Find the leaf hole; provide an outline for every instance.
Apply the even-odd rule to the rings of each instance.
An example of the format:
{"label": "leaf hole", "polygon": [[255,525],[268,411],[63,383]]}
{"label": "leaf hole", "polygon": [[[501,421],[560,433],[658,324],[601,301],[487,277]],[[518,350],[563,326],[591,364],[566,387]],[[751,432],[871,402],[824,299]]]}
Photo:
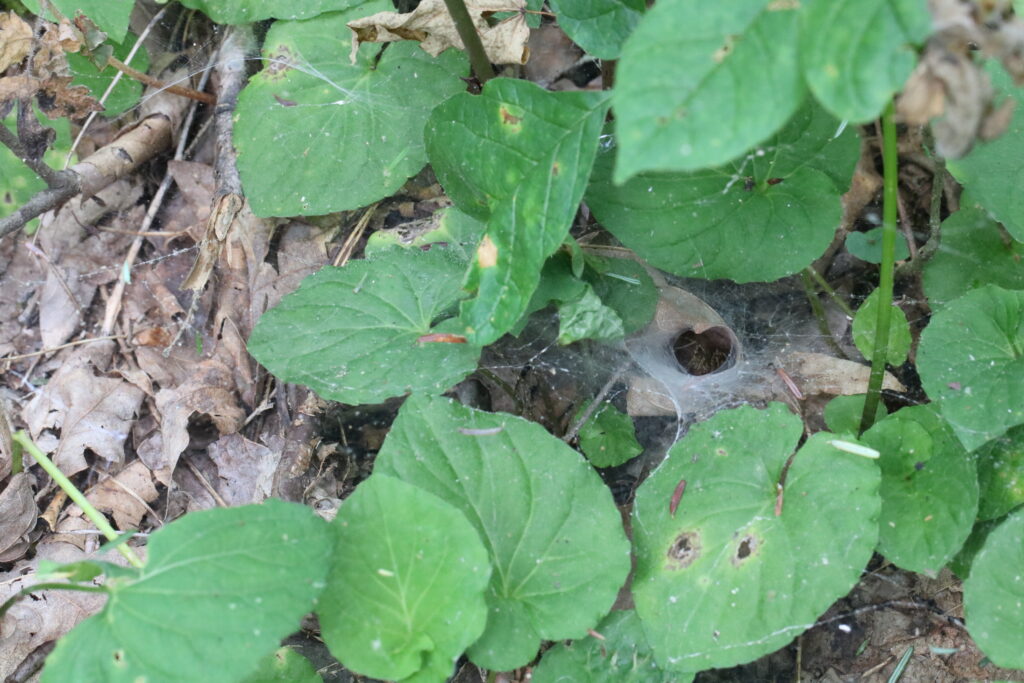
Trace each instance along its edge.
{"label": "leaf hole", "polygon": [[755,552],[759,546],[759,539],[753,535],[747,534],[740,541],[737,547],[736,552],[732,560],[733,566],[738,566]]}
{"label": "leaf hole", "polygon": [[732,332],[723,326],[713,326],[700,333],[690,329],[682,331],[672,345],[673,352],[682,369],[689,374],[698,376],[712,373],[727,369],[733,365],[734,361]]}
{"label": "leaf hole", "polygon": [[683,532],[677,536],[668,550],[667,555],[670,561],[669,569],[683,569],[691,565],[701,555],[701,550],[699,534],[695,532]]}

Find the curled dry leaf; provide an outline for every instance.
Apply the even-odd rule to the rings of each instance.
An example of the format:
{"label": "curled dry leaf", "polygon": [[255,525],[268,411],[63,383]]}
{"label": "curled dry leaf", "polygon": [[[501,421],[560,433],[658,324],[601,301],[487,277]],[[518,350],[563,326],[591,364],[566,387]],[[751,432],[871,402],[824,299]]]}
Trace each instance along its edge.
{"label": "curled dry leaf", "polygon": [[960,158],[969,152],[976,140],[991,140],[1006,131],[1012,117],[1014,102],[1008,99],[997,105],[993,101],[994,93],[988,77],[972,56],[975,51],[1000,60],[1018,85],[1024,81],[1024,24],[1013,13],[1009,2],[964,2],[960,0],[930,0],[929,5],[935,31],[929,41],[918,65],[906,84],[898,105],[898,111],[904,121],[913,125],[922,125],[932,120],[938,154],[951,159]]}
{"label": "curled dry leaf", "polygon": [[[415,10],[408,13],[382,12],[348,23],[354,35],[351,58],[354,64],[358,47],[363,43],[383,43],[404,40],[417,40],[428,54],[436,56],[449,47],[465,49],[443,0],[423,0]],[[525,64],[529,56],[527,45],[530,32],[522,12],[491,26],[486,18],[497,12],[525,10],[525,0],[467,0],[466,5],[490,61],[499,64]]]}

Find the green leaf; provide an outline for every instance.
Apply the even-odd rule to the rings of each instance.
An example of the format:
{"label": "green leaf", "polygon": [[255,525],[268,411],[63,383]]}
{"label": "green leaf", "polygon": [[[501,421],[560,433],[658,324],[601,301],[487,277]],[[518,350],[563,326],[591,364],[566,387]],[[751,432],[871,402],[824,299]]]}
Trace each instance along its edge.
{"label": "green leaf", "polygon": [[147,562],[138,581],[108,582],[110,598],[101,612],[83,622],[62,639],[47,660],[42,678],[43,682],[140,680],[234,682],[255,671],[261,659],[277,647],[279,640],[298,628],[301,617],[311,611],[324,585],[334,544],[327,525],[304,506],[271,499],[264,504],[191,513],[155,532],[149,539]]}
{"label": "green leaf", "polygon": [[899,567],[933,576],[954,557],[970,534],[978,507],[978,485],[974,462],[932,406],[910,406],[902,409],[877,423],[860,438],[863,442],[879,451],[882,480],[879,492],[882,499],[878,551]]}
{"label": "green leaf", "polygon": [[1009,430],[1006,434],[985,444],[976,452],[977,458],[978,477],[981,493],[978,516],[982,520],[994,519],[1003,515],[1024,503],[1024,426],[1019,426]]}
{"label": "green leaf", "polygon": [[764,410],[747,407],[724,411],[697,425],[669,451],[668,457],[638,489],[632,516],[637,566],[632,587],[637,610],[658,661],[666,668],[685,670],[726,667],[752,660],[780,648],[811,625],[828,606],[855,585],[877,542],[879,470],[873,462],[831,446],[829,433],[815,433],[794,456],[785,481],[780,516],[777,488],[784,467],[803,433],[802,421],[777,402]]}
{"label": "green leaf", "polygon": [[855,131],[845,130],[835,139],[838,123],[818,107],[807,107],[797,114],[781,132],[740,161],[716,169],[687,174],[643,174],[618,187],[610,176],[614,147],[603,147],[597,158],[586,201],[599,221],[627,246],[656,267],[687,277],[732,279],[738,282],[769,281],[800,271],[826,250],[841,219],[841,197],[859,154],[859,143]]}
{"label": "green leaf", "polygon": [[600,59],[609,60],[618,58],[622,45],[640,21],[645,8],[643,0],[551,0],[549,4],[558,17],[558,24],[573,41],[589,54]]}
{"label": "green leaf", "polygon": [[613,104],[616,117],[616,132],[621,150],[613,177],[617,184],[642,171],[690,171],[726,164],[780,129],[800,106],[805,93],[797,62],[797,13],[794,8],[764,0],[741,0],[709,4],[695,0],[661,0],[646,15],[624,45],[617,70]]}
{"label": "green leaf", "polygon": [[432,494],[397,479],[376,472],[343,503],[332,526],[339,547],[325,592],[317,608],[325,641],[333,654],[349,669],[369,677],[396,680],[420,674],[417,680],[445,680],[452,672],[455,660],[483,632],[488,613],[484,595],[491,573],[487,552],[475,531],[460,511]]}
{"label": "green leaf", "polygon": [[476,529],[489,552],[494,570],[486,598],[490,611],[485,633],[467,652],[476,665],[503,672],[525,664],[535,656],[541,641],[583,637],[609,610],[629,570],[629,545],[609,490],[581,456],[538,425],[508,414],[491,414],[466,408],[448,400],[412,395],[403,406],[375,462],[375,472],[396,476],[440,497],[460,509]]}
{"label": "green leaf", "polygon": [[[880,302],[880,289],[875,289],[864,301],[858,309],[853,320],[852,329],[854,344],[866,359],[873,359],[875,342],[878,331],[877,319]],[[888,343],[886,357],[886,363],[895,366],[902,365],[907,359],[911,343],[911,337],[909,325],[903,311],[890,302],[891,306]]]}
{"label": "green leaf", "polygon": [[443,246],[466,262],[470,261],[484,231],[484,223],[453,207],[446,207],[436,212],[431,218],[431,227],[423,232],[410,234],[402,226],[398,228],[378,230],[370,234],[364,249],[364,257],[372,258],[387,250],[398,246],[412,248],[429,249],[431,245]]}
{"label": "green leaf", "polygon": [[964,582],[964,605],[968,631],[977,644],[993,663],[1001,667],[1018,669],[1024,667],[1024,557],[1024,508],[1012,514],[989,535],[983,548],[974,559],[969,577]]}
{"label": "green leaf", "polygon": [[[132,10],[135,4],[134,0],[50,0],[56,9],[71,21],[79,13],[84,14],[96,24],[115,43],[123,43],[126,36]],[[35,14],[40,15],[40,0],[22,0],[25,7]],[[50,12],[46,12],[46,18],[55,19]]]}
{"label": "green leaf", "polygon": [[181,4],[188,8],[201,10],[214,22],[220,24],[244,24],[271,18],[282,19],[302,19],[311,18],[326,12],[357,8],[367,15],[376,11],[368,0],[181,0]]}
{"label": "green leaf", "polygon": [[268,66],[253,78],[239,96],[234,133],[239,171],[254,212],[262,216],[313,215],[358,208],[393,193],[422,168],[426,161],[422,138],[423,126],[432,107],[466,87],[459,77],[466,74],[465,58],[455,49],[431,59],[418,45],[404,41],[384,48],[370,43],[359,48],[356,65],[349,64],[350,34],[345,22],[391,6],[384,0],[377,0],[353,10],[321,16],[311,21],[278,21],[270,28],[262,51]]}
{"label": "green leaf", "polygon": [[[966,158],[947,161],[948,169],[978,203],[988,210],[995,219],[1002,223],[1013,238],[1024,242],[1024,195],[1019,191],[1021,177],[1024,172],[1024,108],[1017,107],[1006,132],[995,141],[978,144]],[[985,70],[992,80],[997,97],[1015,95],[1019,92],[1006,72],[993,61]]]}
{"label": "green leaf", "polygon": [[451,331],[436,322],[446,314],[453,314],[464,266],[442,248],[427,250],[396,250],[383,253],[378,259],[351,262],[343,268],[327,267],[305,279],[297,291],[283,298],[279,304],[261,317],[248,342],[248,351],[274,375],[285,381],[304,384],[323,397],[351,404],[374,403],[412,391],[444,392],[476,368],[481,349],[471,344],[418,341],[426,334]]}
{"label": "green leaf", "polygon": [[996,519],[980,521],[975,524],[970,535],[958,553],[949,564],[950,569],[963,581],[969,576],[972,564],[978,552],[982,549],[989,535],[1004,521],[1005,517]]}
{"label": "green leaf", "polygon": [[289,647],[282,647],[262,660],[257,672],[245,678],[243,683],[322,683],[322,677],[318,674],[309,660]]}
{"label": "green leaf", "polygon": [[671,673],[661,670],[658,666],[645,636],[639,619],[633,610],[611,612],[594,630],[604,638],[589,637],[566,643],[556,644],[546,652],[537,667],[533,669],[532,683],[564,683],[570,681],[578,683],[690,683],[694,675]]}
{"label": "green leaf", "polygon": [[988,285],[967,293],[935,314],[921,336],[916,364],[924,387],[931,399],[940,402],[942,413],[966,448],[971,451],[1024,421],[1024,292],[1007,290]]}
{"label": "green leaf", "polygon": [[923,285],[931,306],[935,309],[969,291],[992,283],[1006,289],[1024,290],[1024,270],[1021,266],[1021,260],[1024,255],[1024,243],[1004,237],[997,223],[981,209],[968,204],[962,199],[962,209],[943,221],[941,240],[937,252],[924,264]]}
{"label": "green leaf", "polygon": [[[636,439],[633,420],[610,403],[605,402],[579,430],[579,446],[592,465],[599,468],[616,466],[624,463],[641,453],[643,449]],[[590,404],[588,400],[577,413],[576,420]]]}
{"label": "green leaf", "polygon": [[837,117],[857,123],[868,121],[877,117],[895,92],[901,88],[917,62],[915,46],[924,42],[931,30],[931,19],[925,3],[914,0],[816,0],[801,3],[799,45],[801,66],[809,88],[818,100]]}
{"label": "green leaf", "polygon": [[[860,259],[869,263],[877,264],[881,262],[882,258],[881,242],[882,238],[882,226],[863,232],[852,232],[846,237],[845,244],[847,251]],[[895,257],[897,261],[908,259],[910,255],[905,239],[897,239],[896,244]]]}
{"label": "green leaf", "polygon": [[[860,424],[864,408],[865,394],[837,396],[828,402],[825,407],[823,416],[828,429],[833,433],[855,435],[860,432]],[[875,418],[876,422],[884,418],[888,412],[883,402],[879,401],[876,411]]]}
{"label": "green leaf", "polygon": [[[74,77],[71,85],[83,85],[89,88],[94,97],[99,99],[119,72],[112,67],[106,67],[103,71],[98,70],[91,60],[79,54],[67,53],[67,60]],[[135,79],[122,77],[104,103],[104,116],[117,116],[137,104],[143,92],[143,84]],[[113,55],[123,61],[131,50],[136,39],[134,35],[129,33],[125,41],[119,44],[113,44]],[[149,70],[148,52],[144,46],[139,49],[129,66],[145,73]]]}
{"label": "green leaf", "polygon": [[480,344],[490,343],[509,330],[523,315],[537,286],[544,261],[563,243],[584,192],[608,102],[608,93],[587,92],[553,93],[525,81],[500,78],[489,81],[479,96],[462,93],[447,100],[432,112],[425,132],[429,159],[442,185],[459,208],[473,216],[487,221],[487,229],[465,283],[476,296],[462,305],[461,316],[470,338]]}
{"label": "green leaf", "polygon": [[623,321],[613,309],[605,305],[589,285],[584,285],[584,291],[580,297],[559,305],[559,327],[558,344],[566,345],[584,339],[594,339],[600,341],[611,341],[622,340],[624,336]]}
{"label": "green leaf", "polygon": [[587,254],[586,259],[587,268],[583,276],[591,285],[604,304],[615,311],[622,320],[625,334],[631,334],[643,328],[653,319],[658,300],[658,290],[644,266],[635,260],[622,258],[608,258]]}

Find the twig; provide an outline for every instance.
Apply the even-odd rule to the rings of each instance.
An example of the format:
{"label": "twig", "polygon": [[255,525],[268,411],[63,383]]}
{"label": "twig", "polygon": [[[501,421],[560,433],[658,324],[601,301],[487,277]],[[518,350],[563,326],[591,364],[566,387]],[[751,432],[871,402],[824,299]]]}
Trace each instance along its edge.
{"label": "twig", "polygon": [[217,103],[216,97],[207,93],[176,85],[168,85],[157,79],[127,65],[111,55],[107,60],[107,63],[123,73],[153,88],[173,94],[189,98],[198,102],[212,106]]}
{"label": "twig", "polygon": [[230,507],[227,503],[213,487],[207,479],[197,467],[188,459],[184,457],[183,461],[187,467],[196,478],[200,484],[212,497],[218,506],[225,508]]}
{"label": "twig", "polygon": [[568,443],[572,441],[578,434],[583,425],[591,418],[611,389],[632,362],[631,357],[619,365],[607,381],[587,408],[573,424],[567,432],[562,438],[563,442]]}
{"label": "twig", "polygon": [[[122,265],[122,274],[115,285],[106,305],[103,325],[100,332],[105,335],[111,335],[119,311],[125,288],[128,283],[124,274],[130,270],[141,248],[144,239],[140,234],[133,241]],[[153,222],[173,179],[171,173],[167,171],[158,189],[150,203],[140,228],[140,233],[146,233]],[[196,105],[192,105],[182,126],[178,143],[175,153],[174,160],[180,160],[183,156],[184,150],[187,143],[188,133],[195,115]],[[210,71],[208,67],[204,72],[200,82],[202,87],[208,79]]]}
{"label": "twig", "polygon": [[[62,186],[67,182],[65,173],[53,169],[40,158],[36,159],[29,154],[16,134],[11,131],[5,126],[0,126],[0,143],[7,147],[27,166],[46,182],[51,189]],[[19,108],[23,107],[26,103],[20,102]]]}
{"label": "twig", "polygon": [[920,271],[923,267],[934,255],[938,249],[941,241],[941,205],[944,193],[946,174],[944,158],[935,158],[934,165],[929,212],[929,237],[913,259],[900,265],[896,270],[895,277],[900,278],[912,275]]}
{"label": "twig", "polygon": [[349,234],[335,258],[332,265],[337,266],[344,266],[351,256],[358,241],[364,233],[375,210],[379,206],[380,202],[378,201],[367,207],[354,228],[350,234]]}
{"label": "twig", "polygon": [[479,81],[483,83],[495,77],[495,73],[477,32],[470,15],[463,0],[445,0],[446,7],[454,22],[458,33],[469,56],[473,71]]}
{"label": "twig", "polygon": [[11,356],[7,356],[0,358],[0,362],[7,362],[26,359],[32,357],[50,354],[69,347],[96,342],[123,338],[125,335],[111,335],[99,337],[83,339],[66,343],[61,345],[33,352]]}

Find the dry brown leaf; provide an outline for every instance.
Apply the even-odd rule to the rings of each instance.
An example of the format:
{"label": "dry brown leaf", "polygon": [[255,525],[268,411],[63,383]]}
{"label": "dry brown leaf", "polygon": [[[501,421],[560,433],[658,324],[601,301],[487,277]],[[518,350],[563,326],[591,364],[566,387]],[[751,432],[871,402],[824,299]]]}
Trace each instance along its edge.
{"label": "dry brown leaf", "polygon": [[265,446],[245,438],[238,434],[224,435],[208,447],[208,456],[217,467],[218,479],[215,485],[218,492],[229,505],[238,506],[253,503],[259,503],[272,496],[273,477],[282,453],[272,451]]}
{"label": "dry brown leaf", "polygon": [[246,414],[237,401],[232,371],[219,360],[214,358],[204,360],[192,366],[192,374],[186,382],[179,386],[160,390],[155,397],[155,409],[161,421],[161,450],[158,458],[146,458],[146,465],[151,469],[173,468],[182,452],[189,446],[189,421],[193,414],[206,415],[220,435],[236,433],[243,424]]}
{"label": "dry brown leaf", "polygon": [[0,13],[0,72],[4,71],[9,67],[22,61],[27,55],[31,47],[32,37],[32,30],[30,25],[19,17],[15,12],[11,11],[7,13]]}
{"label": "dry brown leaf", "polygon": [[109,462],[121,463],[124,456],[124,443],[142,402],[143,392],[131,384],[119,378],[97,376],[91,363],[83,360],[88,352],[101,353],[97,347],[112,346],[112,342],[98,342],[80,348],[84,351],[74,356],[56,371],[50,380],[25,407],[23,415],[32,437],[43,451],[50,453],[57,466],[66,474],[71,475],[88,467],[84,452],[88,449]]}
{"label": "dry brown leaf", "polygon": [[[404,40],[417,40],[428,54],[436,56],[449,47],[465,49],[443,0],[423,0],[415,11],[407,13],[383,12],[359,19],[348,24],[353,33],[352,51],[349,59],[354,63],[359,45],[366,42],[383,43]],[[525,0],[467,0],[466,5],[490,61],[497,64],[525,64],[529,56],[528,43],[530,31],[522,11],[492,27],[488,23],[486,17],[498,11],[515,11],[525,9]]]}
{"label": "dry brown leaf", "polygon": [[19,559],[28,548],[28,532],[34,528],[38,512],[32,487],[34,480],[31,475],[22,472],[12,476],[6,487],[0,494],[0,561],[7,562]]}
{"label": "dry brown leaf", "polygon": [[113,515],[116,526],[121,530],[138,529],[139,523],[148,510],[147,504],[153,502],[158,496],[152,473],[140,460],[135,460],[115,475],[100,482],[86,492],[86,497],[97,509]]}

